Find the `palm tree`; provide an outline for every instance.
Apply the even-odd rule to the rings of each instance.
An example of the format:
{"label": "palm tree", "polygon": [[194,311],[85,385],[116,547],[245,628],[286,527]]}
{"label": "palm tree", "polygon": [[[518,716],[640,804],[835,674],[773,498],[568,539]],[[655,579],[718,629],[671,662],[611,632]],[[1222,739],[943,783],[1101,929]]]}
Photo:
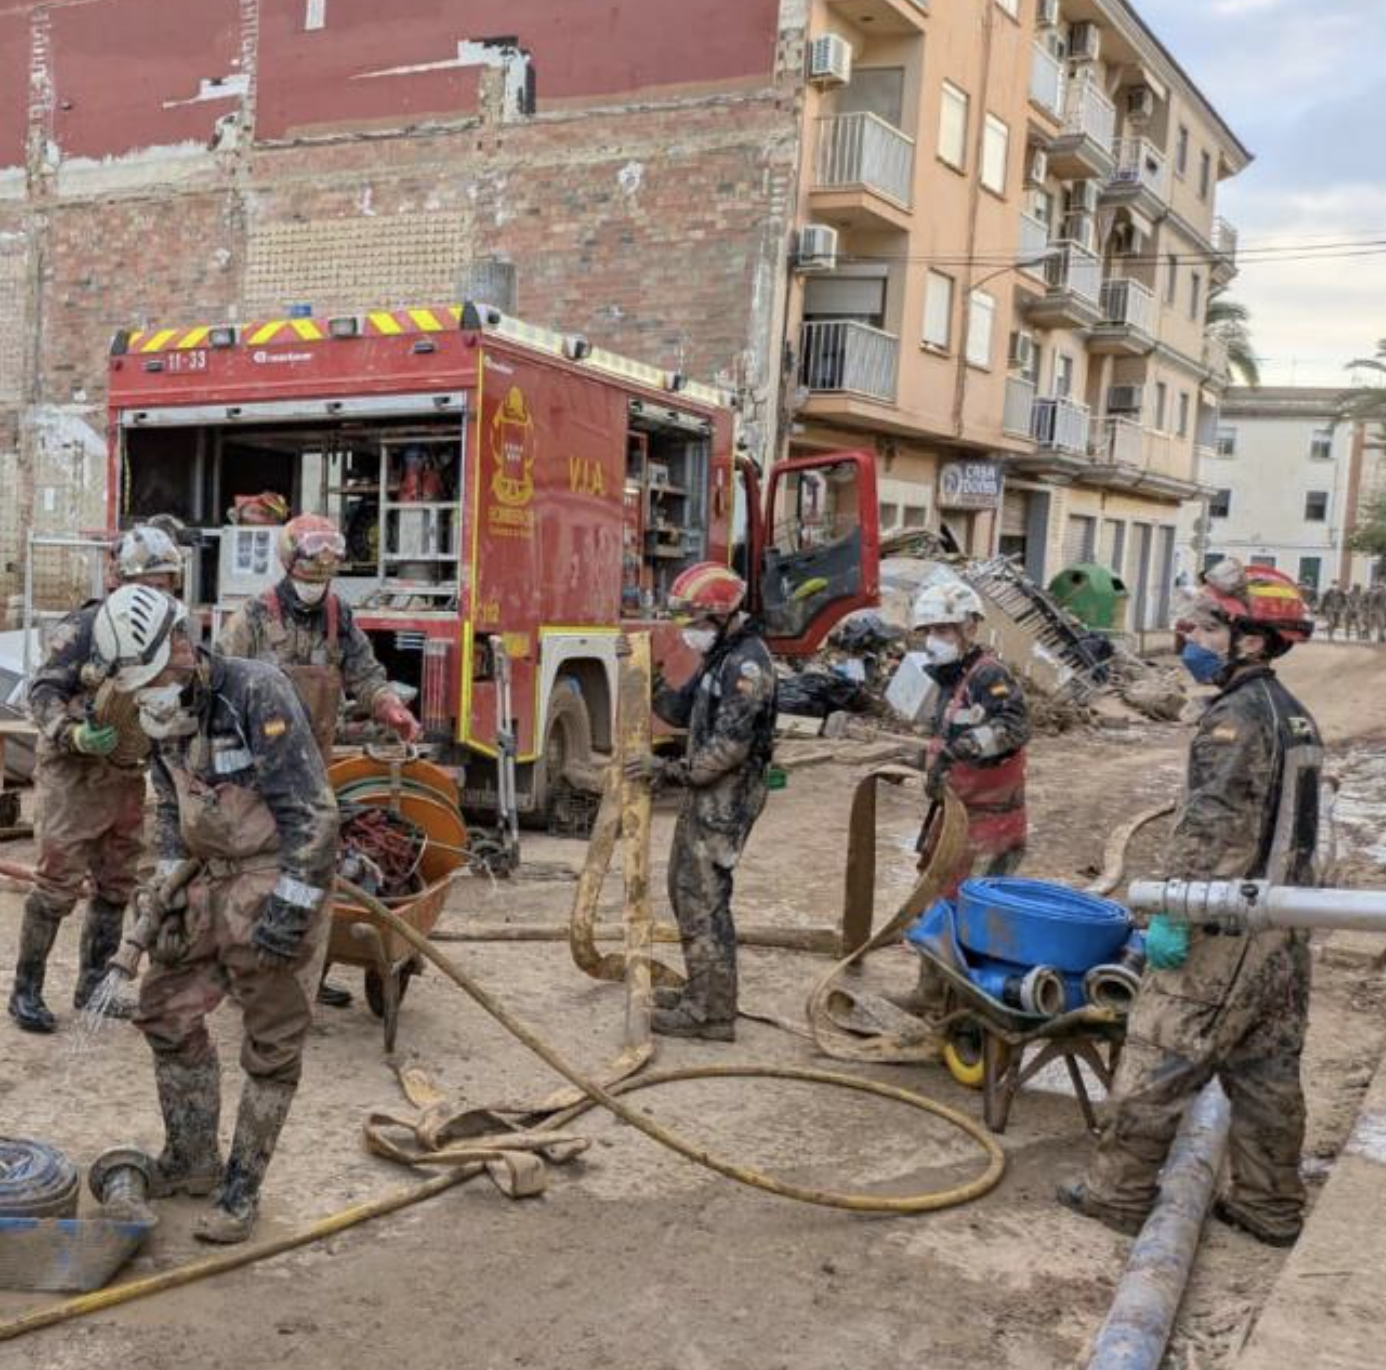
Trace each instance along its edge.
{"label": "palm tree", "polygon": [[1250,311],[1246,306],[1228,296],[1226,286],[1217,286],[1210,292],[1205,320],[1205,333],[1221,342],[1226,350],[1230,370],[1245,384],[1254,388],[1260,385],[1259,367],[1250,332]]}
{"label": "palm tree", "polygon": [[[1375,425],[1386,441],[1386,384],[1355,386],[1341,393],[1338,398],[1338,421]],[[1375,357],[1355,360],[1348,364],[1350,369],[1371,371],[1386,378],[1386,338],[1378,342]]]}

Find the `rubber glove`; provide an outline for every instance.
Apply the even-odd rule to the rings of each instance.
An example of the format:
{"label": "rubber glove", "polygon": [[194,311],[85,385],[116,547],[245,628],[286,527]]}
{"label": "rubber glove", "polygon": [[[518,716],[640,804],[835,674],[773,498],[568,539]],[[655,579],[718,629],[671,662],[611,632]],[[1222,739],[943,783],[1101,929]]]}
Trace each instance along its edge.
{"label": "rubber glove", "polygon": [[374,714],[377,721],[397,734],[403,742],[409,743],[416,741],[422,734],[421,726],[411,712],[396,696],[386,693],[379,696],[374,709]]}
{"label": "rubber glove", "polygon": [[651,753],[642,753],[627,758],[623,765],[623,771],[627,780],[637,783],[644,782],[656,785],[663,777],[665,770],[665,761]]}
{"label": "rubber glove", "polygon": [[252,930],[251,940],[258,954],[259,963],[262,968],[271,970],[294,969],[298,964],[311,920],[310,910],[272,894],[266,899],[263,909]]}
{"label": "rubber glove", "polygon": [[109,756],[115,749],[119,740],[118,732],[112,725],[98,726],[86,721],[74,728],[71,735],[71,745],[73,750],[81,754],[93,756]]}
{"label": "rubber glove", "polygon": [[1155,970],[1177,970],[1186,962],[1189,950],[1189,929],[1187,924],[1173,921],[1164,914],[1157,914],[1150,921],[1145,933],[1146,963]]}

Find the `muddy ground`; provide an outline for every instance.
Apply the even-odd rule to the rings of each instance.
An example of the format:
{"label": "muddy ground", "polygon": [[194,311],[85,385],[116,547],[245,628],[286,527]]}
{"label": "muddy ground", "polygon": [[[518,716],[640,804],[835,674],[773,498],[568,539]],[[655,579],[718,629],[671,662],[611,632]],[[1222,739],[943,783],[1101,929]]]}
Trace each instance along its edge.
{"label": "muddy ground", "polygon": [[[1003,1139],[1009,1165],[1001,1186],[979,1202],[925,1217],[867,1218],[785,1202],[732,1184],[593,1114],[578,1125],[595,1143],[583,1159],[553,1172],[544,1198],[514,1203],[482,1178],[399,1214],[241,1272],[0,1346],[0,1364],[68,1368],[409,1365],[411,1370],[594,1367],[616,1370],[845,1370],[868,1366],[1042,1370],[1078,1363],[1110,1300],[1129,1242],[1056,1207],[1052,1185],[1080,1168],[1090,1146],[1074,1101],[1056,1088],[1027,1090]],[[807,1184],[900,1191],[951,1186],[977,1172],[973,1143],[935,1121],[882,1101],[787,1082],[688,1083],[638,1097],[640,1105],[714,1149]],[[359,997],[350,1011],[321,1011],[309,1048],[305,1083],[269,1180],[260,1235],[272,1236],[414,1181],[412,1174],[363,1153],[359,1132],[368,1109],[400,1102],[378,1033]],[[83,1163],[118,1141],[158,1146],[160,1132],[146,1049],[131,1027],[115,1024],[82,1053],[67,1012],[59,1037],[41,1040],[1,1026],[0,1132],[45,1138]],[[1099,864],[1112,826],[1178,788],[1186,731],[1176,726],[1043,739],[1033,750],[1031,873],[1081,884]],[[796,771],[755,832],[738,881],[738,913],[745,922],[827,927],[838,920],[848,794],[860,773],[844,744],[841,761]],[[1320,947],[1306,1073],[1311,1121],[1305,1168],[1318,1185],[1345,1139],[1386,1034],[1381,972]],[[1376,686],[1385,656],[1370,647],[1313,646],[1286,673],[1324,723],[1347,784],[1352,824],[1342,833],[1354,879],[1371,880],[1380,807],[1386,712]],[[555,1077],[434,972],[412,985],[403,1013],[400,1049],[454,1093],[480,1103],[546,1095]],[[560,944],[451,947],[490,987],[581,1064],[595,1068],[620,1047],[623,992],[581,976]],[[1207,1233],[1168,1363],[1179,1368],[1229,1366],[1284,1257],[1215,1225]],[[443,922],[558,923],[568,912],[582,844],[542,837],[525,848],[531,876],[504,885],[468,879],[457,887]],[[802,954],[748,950],[742,960],[745,1003],[794,1018],[823,961]],[[660,1065],[714,1061],[816,1063],[806,1041],[748,1021],[734,1047],[664,1043]],[[882,802],[880,908],[907,889],[918,791],[887,791]],[[206,1254],[190,1238],[195,1202],[168,1203],[158,1234],[128,1273],[159,1271]],[[866,1070],[977,1116],[979,1100],[934,1066]],[[51,1004],[66,1008],[74,975],[76,924],[65,929],[50,972]],[[236,1016],[225,1009],[214,1020],[226,1067],[227,1129],[238,1089]],[[913,957],[898,949],[877,955],[867,977],[886,988],[908,984]],[[0,893],[0,964],[11,965],[21,895]],[[660,886],[673,811],[661,807],[655,827],[655,876]],[[34,1296],[0,1295],[0,1318],[43,1303]],[[1134,846],[1133,868],[1160,838],[1154,830]],[[22,862],[31,850],[11,843],[3,855]],[[359,972],[336,973],[359,991]]]}

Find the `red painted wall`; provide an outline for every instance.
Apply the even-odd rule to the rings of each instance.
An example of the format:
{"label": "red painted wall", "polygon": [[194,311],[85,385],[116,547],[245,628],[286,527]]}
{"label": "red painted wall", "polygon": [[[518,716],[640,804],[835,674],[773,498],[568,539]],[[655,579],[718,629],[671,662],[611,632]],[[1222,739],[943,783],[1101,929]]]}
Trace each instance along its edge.
{"label": "red painted wall", "polygon": [[24,13],[0,13],[0,169],[24,165],[29,87],[30,33],[28,15]]}

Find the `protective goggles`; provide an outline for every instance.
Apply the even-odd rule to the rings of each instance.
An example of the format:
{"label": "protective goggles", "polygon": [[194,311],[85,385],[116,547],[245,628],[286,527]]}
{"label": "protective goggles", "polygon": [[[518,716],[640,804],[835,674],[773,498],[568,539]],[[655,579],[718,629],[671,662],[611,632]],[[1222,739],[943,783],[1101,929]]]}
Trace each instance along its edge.
{"label": "protective goggles", "polygon": [[313,530],[300,535],[296,540],[295,553],[297,559],[316,561],[327,559],[344,560],[346,552],[346,543],[342,534],[334,530]]}

